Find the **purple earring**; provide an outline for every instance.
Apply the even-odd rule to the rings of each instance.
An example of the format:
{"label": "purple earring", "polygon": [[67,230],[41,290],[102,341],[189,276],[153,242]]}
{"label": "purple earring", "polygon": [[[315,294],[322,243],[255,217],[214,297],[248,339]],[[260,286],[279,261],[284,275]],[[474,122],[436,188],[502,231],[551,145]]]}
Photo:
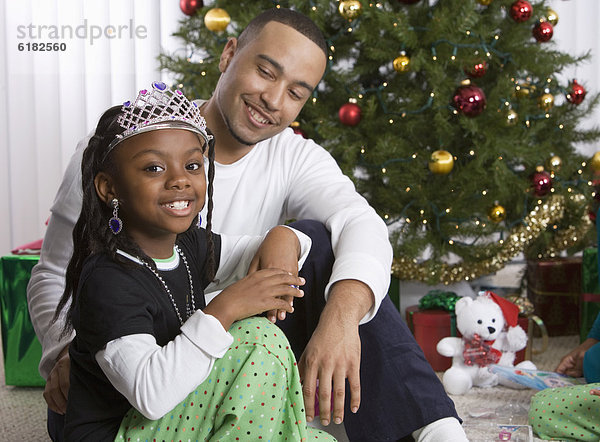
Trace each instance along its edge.
{"label": "purple earring", "polygon": [[123,225],[122,220],[118,216],[119,203],[118,199],[114,198],[110,201],[113,209],[113,216],[109,220],[108,224],[111,231],[115,236],[120,233],[122,229]]}
{"label": "purple earring", "polygon": [[200,213],[198,213],[197,226],[197,228],[201,228],[202,218]]}

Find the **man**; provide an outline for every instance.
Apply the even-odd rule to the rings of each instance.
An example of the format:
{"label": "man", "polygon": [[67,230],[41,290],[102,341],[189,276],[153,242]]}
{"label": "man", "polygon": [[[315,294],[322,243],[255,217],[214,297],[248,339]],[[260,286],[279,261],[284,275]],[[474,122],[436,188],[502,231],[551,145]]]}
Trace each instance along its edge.
{"label": "man", "polygon": [[[331,241],[330,257],[312,252],[314,273],[330,273],[324,278],[320,275],[314,278],[326,297],[309,296],[287,319],[283,312],[268,312],[273,321],[276,315],[296,352],[303,352],[299,362],[308,422],[315,417],[314,397],[318,390],[321,424],[344,422],[349,439],[360,441],[396,440],[412,435],[422,441],[466,441],[451,401],[394,307],[386,296],[392,255],[385,225],[323,148],[294,134],[288,127],[298,114],[324,73],[327,56],[326,44],[320,31],[307,17],[286,9],[272,9],[256,17],[238,38],[229,39],[218,63],[222,74],[212,97],[202,104],[202,112],[215,136],[216,165],[214,194],[213,231],[231,234],[260,234],[287,219],[313,219],[325,225],[328,233],[312,226],[307,229],[317,250]],[[48,380],[44,395],[51,410],[49,424],[60,421],[55,413],[64,412],[68,387],[69,360],[64,349],[69,340],[58,340],[59,324],[48,325],[63,288],[63,272],[70,255],[70,232],[81,208],[78,171],[81,155],[75,154],[54,203],[40,262],[33,272],[28,292],[31,316],[44,348],[40,371]],[[286,263],[273,256],[260,255],[258,268],[277,267],[295,271],[295,263]]]}

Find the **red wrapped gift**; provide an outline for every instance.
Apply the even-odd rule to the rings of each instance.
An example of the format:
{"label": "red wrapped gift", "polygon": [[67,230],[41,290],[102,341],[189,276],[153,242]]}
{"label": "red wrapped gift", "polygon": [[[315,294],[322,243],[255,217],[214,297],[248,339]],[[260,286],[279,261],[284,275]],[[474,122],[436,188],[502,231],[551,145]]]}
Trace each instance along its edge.
{"label": "red wrapped gift", "polygon": [[[427,360],[435,371],[444,371],[451,367],[452,363],[452,358],[443,356],[437,352],[437,344],[443,338],[452,336],[457,337],[462,336],[456,328],[455,318],[448,312],[444,310],[419,310],[419,306],[415,305],[406,308],[406,319],[409,326],[415,337],[415,339],[423,351]],[[529,322],[527,317],[519,316],[518,323],[526,333],[529,327]],[[522,362],[525,358],[526,347],[516,353],[515,364]]]}
{"label": "red wrapped gift", "polygon": [[560,258],[543,261],[529,260],[527,264],[527,278],[528,296],[534,305],[536,314],[542,319],[546,326],[549,336],[574,335],[579,333],[579,322],[575,319],[579,317],[582,273],[582,260],[580,256],[570,258]]}
{"label": "red wrapped gift", "polygon": [[413,333],[417,342],[423,351],[427,360],[435,371],[444,371],[451,367],[452,363],[452,358],[446,357],[439,354],[436,348],[437,344],[442,338],[452,336],[460,336],[456,330],[455,318],[452,318],[450,313],[444,310],[419,310],[419,306],[415,305],[406,308],[406,317],[409,327]]}

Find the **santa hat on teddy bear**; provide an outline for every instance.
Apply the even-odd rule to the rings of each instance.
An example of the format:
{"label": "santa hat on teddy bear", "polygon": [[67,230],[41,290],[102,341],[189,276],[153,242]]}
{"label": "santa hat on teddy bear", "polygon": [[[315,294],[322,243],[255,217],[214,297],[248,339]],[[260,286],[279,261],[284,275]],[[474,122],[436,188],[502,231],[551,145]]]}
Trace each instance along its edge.
{"label": "santa hat on teddy bear", "polygon": [[484,294],[494,301],[501,309],[506,323],[510,327],[516,327],[518,323],[519,307],[515,304],[496,294],[490,291],[486,291]]}

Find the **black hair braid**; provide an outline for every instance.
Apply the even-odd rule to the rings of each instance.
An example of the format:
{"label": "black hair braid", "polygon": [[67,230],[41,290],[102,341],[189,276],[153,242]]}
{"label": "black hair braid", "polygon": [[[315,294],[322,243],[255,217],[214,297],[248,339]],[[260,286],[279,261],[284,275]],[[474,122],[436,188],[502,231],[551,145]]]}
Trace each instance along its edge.
{"label": "black hair braid", "polygon": [[83,195],[81,212],[72,232],[73,244],[73,253],[66,270],[65,283],[65,288],[56,310],[53,321],[57,320],[61,311],[65,308],[69,300],[71,300],[62,334],[66,335],[72,331],[72,312],[76,302],[78,284],[85,259],[91,254],[94,247],[92,231],[96,230],[94,225],[101,217],[101,211],[96,201],[97,199],[93,178],[95,175],[94,152],[99,149],[103,141],[102,136],[95,134],[90,140],[82,158],[81,166]]}
{"label": "black hair braid", "polygon": [[151,266],[155,266],[154,261],[148,257],[134,241],[123,231],[117,235],[112,234],[108,226],[108,221],[112,216],[112,209],[97,196],[94,180],[99,171],[114,173],[118,170],[114,163],[112,153],[107,154],[110,142],[123,130],[117,122],[117,118],[121,112],[121,106],[114,106],[106,111],[100,119],[94,135],[90,140],[83,154],[81,166],[82,192],[83,192],[81,212],[73,230],[73,254],[68,264],[65,279],[65,288],[54,315],[54,323],[71,300],[65,319],[65,324],[62,332],[63,336],[67,335],[73,330],[72,315],[75,307],[79,281],[85,260],[90,256],[97,253],[107,253],[111,258],[116,259],[118,249],[123,250],[148,262]]}
{"label": "black hair braid", "polygon": [[[73,329],[72,317],[76,305],[79,282],[85,260],[93,254],[104,253],[126,265],[134,265],[127,260],[119,258],[116,251],[121,250],[139,258],[153,268],[157,268],[155,263],[124,230],[117,235],[113,234],[108,225],[109,220],[112,216],[112,209],[97,194],[94,181],[97,174],[102,171],[112,175],[118,174],[118,168],[114,161],[113,152],[109,152],[109,145],[122,130],[116,119],[121,114],[121,106],[114,106],[106,111],[100,118],[94,135],[90,140],[83,154],[81,169],[82,188],[83,194],[81,212],[73,230],[73,254],[67,267],[65,279],[65,288],[54,315],[53,322],[57,321],[61,313],[71,301],[66,315],[62,336],[68,335]],[[208,183],[207,244],[209,254],[206,273],[207,281],[213,281],[215,270],[214,243],[211,230],[212,222],[212,203],[214,168],[214,138],[209,144],[208,156],[209,160]]]}
{"label": "black hair braid", "polygon": [[[207,190],[208,199],[207,204],[207,216],[206,229],[208,253],[208,260],[206,270],[206,278],[209,283],[213,280],[216,273],[216,269],[215,248],[212,230],[213,195],[215,167],[214,162],[215,152],[214,148],[215,142],[214,134],[208,143],[208,158],[209,162]],[[207,129],[207,134],[212,135],[212,133]]]}

